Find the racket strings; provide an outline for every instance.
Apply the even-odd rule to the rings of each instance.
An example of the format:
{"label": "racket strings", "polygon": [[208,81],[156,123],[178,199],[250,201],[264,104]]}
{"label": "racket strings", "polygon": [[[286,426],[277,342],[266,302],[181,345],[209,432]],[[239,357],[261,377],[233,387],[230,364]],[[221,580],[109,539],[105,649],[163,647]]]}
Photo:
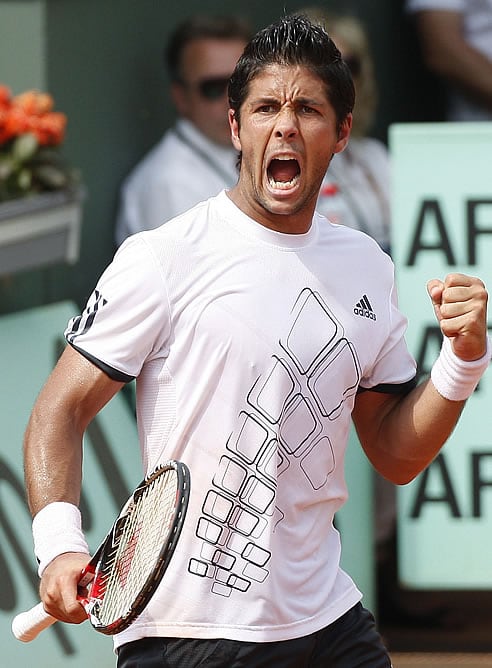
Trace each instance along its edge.
{"label": "racket strings", "polygon": [[176,472],[172,468],[153,479],[138,497],[130,508],[124,525],[115,539],[114,544],[104,559],[99,574],[97,610],[95,614],[102,626],[110,625],[130,612],[147,581],[155,569],[168,536],[173,529],[176,512],[177,493]]}

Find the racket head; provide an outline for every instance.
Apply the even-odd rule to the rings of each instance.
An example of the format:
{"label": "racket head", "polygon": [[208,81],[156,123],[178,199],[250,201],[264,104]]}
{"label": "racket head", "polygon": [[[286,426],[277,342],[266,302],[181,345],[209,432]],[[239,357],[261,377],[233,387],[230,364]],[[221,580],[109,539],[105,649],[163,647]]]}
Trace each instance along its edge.
{"label": "racket head", "polygon": [[125,505],[107,537],[91,561],[90,567],[94,575],[84,604],[91,624],[97,631],[111,636],[126,629],[145,608],[158,586],[170,562],[180,535],[187,509],[190,491],[190,476],[188,468],[181,462],[171,461],[158,467],[141,482]]}

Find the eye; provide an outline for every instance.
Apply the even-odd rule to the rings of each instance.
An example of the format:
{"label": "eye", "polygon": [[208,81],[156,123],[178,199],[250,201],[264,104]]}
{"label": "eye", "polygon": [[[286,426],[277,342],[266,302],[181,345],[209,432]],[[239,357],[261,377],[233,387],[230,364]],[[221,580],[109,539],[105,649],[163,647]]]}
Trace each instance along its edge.
{"label": "eye", "polygon": [[273,113],[277,110],[277,106],[271,103],[264,103],[266,104],[259,105],[256,110],[257,113],[262,113],[266,114]]}
{"label": "eye", "polygon": [[317,114],[319,113],[317,109],[308,105],[302,105],[300,108],[301,113],[307,115]]}

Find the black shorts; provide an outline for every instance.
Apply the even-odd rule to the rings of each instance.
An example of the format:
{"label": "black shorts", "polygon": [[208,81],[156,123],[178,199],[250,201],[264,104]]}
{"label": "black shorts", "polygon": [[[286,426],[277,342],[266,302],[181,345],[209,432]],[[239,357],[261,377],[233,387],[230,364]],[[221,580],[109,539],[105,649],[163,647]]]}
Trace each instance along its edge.
{"label": "black shorts", "polygon": [[391,668],[391,663],[388,653],[376,628],[373,615],[359,603],[329,626],[306,637],[279,642],[257,643],[220,639],[144,638],[121,646],[118,651],[118,668]]}

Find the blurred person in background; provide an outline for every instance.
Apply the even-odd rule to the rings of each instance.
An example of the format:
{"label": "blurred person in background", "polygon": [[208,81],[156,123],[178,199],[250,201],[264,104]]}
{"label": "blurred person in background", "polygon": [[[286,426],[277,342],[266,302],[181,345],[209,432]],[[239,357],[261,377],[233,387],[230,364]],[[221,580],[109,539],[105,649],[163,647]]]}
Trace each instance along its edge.
{"label": "blurred person in background", "polygon": [[120,206],[116,224],[116,242],[118,246],[131,234],[156,227],[223,189],[235,185],[238,175],[236,165],[237,155],[232,146],[228,121],[227,83],[236,63],[251,35],[250,25],[243,18],[232,16],[215,17],[197,15],[178,25],[171,37],[164,55],[171,83],[170,94],[177,113],[176,123],[130,173],[122,185]]}
{"label": "blurred person in background", "polygon": [[447,121],[485,121],[492,120],[492,0],[406,0],[406,9],[415,18],[415,27],[422,51],[423,60],[430,72],[440,78],[446,85],[449,96]]}
{"label": "blurred person in background", "polygon": [[332,222],[342,224],[365,232],[376,240],[385,251],[390,251],[390,162],[387,148],[380,140],[369,136],[378,100],[377,86],[369,41],[364,24],[354,16],[336,14],[318,7],[299,10],[324,27],[337,45],[352,74],[356,90],[356,98],[350,142],[344,151],[334,156],[321,187],[316,209]]}

